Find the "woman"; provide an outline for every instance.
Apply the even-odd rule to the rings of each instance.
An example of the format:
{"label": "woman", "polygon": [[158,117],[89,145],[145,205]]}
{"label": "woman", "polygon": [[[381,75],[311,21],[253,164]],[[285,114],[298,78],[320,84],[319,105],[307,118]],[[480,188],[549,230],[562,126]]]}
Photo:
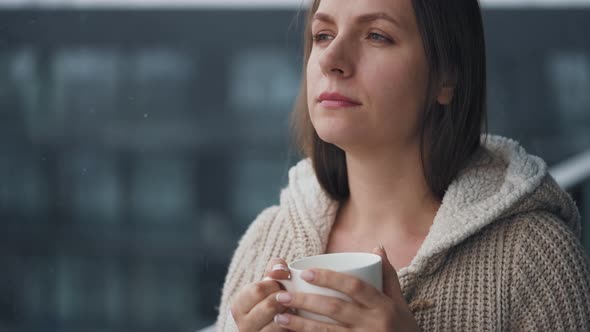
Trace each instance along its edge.
{"label": "woman", "polygon": [[[305,69],[301,97],[294,113],[299,142],[307,157],[289,171],[289,185],[281,194],[280,205],[263,210],[240,241],[226,277],[217,325],[218,331],[420,331],[588,331],[590,327],[590,264],[579,242],[580,218],[574,203],[549,176],[544,161],[528,154],[515,142],[501,137],[481,135],[485,124],[485,47],[480,9],[476,0],[435,1],[431,0],[315,0],[310,9],[306,30]],[[351,303],[327,297],[283,291],[276,282],[263,277],[288,278],[287,261],[316,254],[348,251],[372,251],[383,257],[383,293],[350,276],[316,268],[309,273],[311,283],[345,292],[355,301]],[[291,309],[303,309],[333,318],[338,324],[321,323],[293,315]]]}

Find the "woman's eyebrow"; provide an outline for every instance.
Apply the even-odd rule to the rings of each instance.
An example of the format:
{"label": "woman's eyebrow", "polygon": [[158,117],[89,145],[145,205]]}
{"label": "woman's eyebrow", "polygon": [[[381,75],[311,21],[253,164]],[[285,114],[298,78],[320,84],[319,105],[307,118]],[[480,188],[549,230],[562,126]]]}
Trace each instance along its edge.
{"label": "woman's eyebrow", "polygon": [[[396,26],[400,28],[402,27],[398,20],[397,20],[390,15],[384,12],[377,12],[375,13],[371,13],[363,14],[357,17],[356,20],[359,23],[365,23],[377,20],[385,20],[390,22]],[[334,18],[330,15],[325,13],[318,12],[317,11],[313,17],[313,21],[317,20],[322,21],[328,23],[333,23],[335,22]]]}
{"label": "woman's eyebrow", "polygon": [[378,20],[386,20],[390,22],[400,28],[402,27],[400,23],[395,18],[388,14],[384,12],[378,12],[374,13],[370,13],[361,15],[357,17],[357,22],[364,23],[373,21]]}
{"label": "woman's eyebrow", "polygon": [[312,21],[320,21],[328,23],[334,23],[334,20],[332,16],[331,15],[319,12],[316,12],[313,17]]}

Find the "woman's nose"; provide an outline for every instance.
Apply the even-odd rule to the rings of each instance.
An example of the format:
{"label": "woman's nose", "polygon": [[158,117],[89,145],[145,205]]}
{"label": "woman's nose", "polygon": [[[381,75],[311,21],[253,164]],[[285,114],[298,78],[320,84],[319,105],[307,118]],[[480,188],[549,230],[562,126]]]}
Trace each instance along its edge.
{"label": "woman's nose", "polygon": [[336,75],[343,78],[352,76],[354,70],[353,57],[353,51],[351,45],[344,40],[337,37],[322,51],[319,61],[322,72],[327,76]]}

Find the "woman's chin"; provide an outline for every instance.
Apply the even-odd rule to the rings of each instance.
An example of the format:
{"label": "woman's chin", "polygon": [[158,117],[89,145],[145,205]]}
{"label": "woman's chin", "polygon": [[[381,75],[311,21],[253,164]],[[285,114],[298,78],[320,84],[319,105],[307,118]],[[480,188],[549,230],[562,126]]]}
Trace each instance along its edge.
{"label": "woman's chin", "polygon": [[315,116],[312,122],[315,129],[319,137],[324,141],[335,145],[341,148],[352,144],[353,145],[360,143],[360,138],[367,135],[360,134],[365,131],[361,127],[362,119],[356,119],[351,116],[342,116],[342,114],[322,114],[320,113]]}
{"label": "woman's chin", "polygon": [[345,149],[346,146],[354,145],[360,143],[358,137],[355,135],[351,135],[351,131],[341,130],[335,130],[335,128],[331,128],[330,130],[316,130],[319,136],[323,141],[337,146],[342,149]]}

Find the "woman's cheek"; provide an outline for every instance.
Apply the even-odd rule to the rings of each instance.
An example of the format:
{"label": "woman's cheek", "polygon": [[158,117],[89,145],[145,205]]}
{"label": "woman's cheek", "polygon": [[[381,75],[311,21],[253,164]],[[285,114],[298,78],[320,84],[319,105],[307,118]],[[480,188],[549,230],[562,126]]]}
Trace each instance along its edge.
{"label": "woman's cheek", "polygon": [[318,77],[317,73],[310,72],[311,75],[307,76],[307,103],[308,109],[312,116],[313,116],[314,111],[317,111],[318,105],[317,98],[322,91],[320,91],[321,89],[320,83],[321,77]]}

